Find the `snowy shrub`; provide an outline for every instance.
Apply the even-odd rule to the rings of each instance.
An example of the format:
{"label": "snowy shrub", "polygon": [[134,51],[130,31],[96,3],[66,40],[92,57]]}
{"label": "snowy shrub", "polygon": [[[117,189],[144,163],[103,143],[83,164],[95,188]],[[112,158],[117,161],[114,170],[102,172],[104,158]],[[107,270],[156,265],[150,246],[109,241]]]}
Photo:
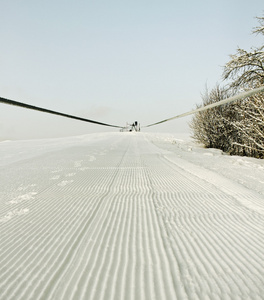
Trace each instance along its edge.
{"label": "snowy shrub", "polygon": [[[231,105],[227,104],[220,106],[214,108],[196,113],[192,120],[190,124],[193,134],[193,138],[197,141],[201,143],[208,148],[216,148],[220,149],[224,151],[229,151],[230,145],[228,142],[231,134],[230,121],[232,111],[228,107]],[[220,101],[230,96],[228,92],[223,88],[222,89],[218,84],[214,89],[209,92],[207,89],[202,96],[203,106]],[[201,106],[197,106],[198,109]]]}
{"label": "snowy shrub", "polygon": [[254,157],[259,158],[264,158],[264,98],[263,94],[259,94],[252,97],[248,98],[236,103],[234,109],[236,112],[236,118],[231,121],[231,125],[232,131],[236,133],[232,142],[230,153]]}
{"label": "snowy shrub", "polygon": [[[208,148],[216,148],[234,155],[238,155],[249,156],[259,158],[264,158],[264,94],[259,94],[254,96],[241,100],[196,113],[192,119],[190,126],[191,127],[194,139]],[[210,92],[203,95],[203,105],[207,105],[219,101],[228,97],[228,92],[218,86]]]}

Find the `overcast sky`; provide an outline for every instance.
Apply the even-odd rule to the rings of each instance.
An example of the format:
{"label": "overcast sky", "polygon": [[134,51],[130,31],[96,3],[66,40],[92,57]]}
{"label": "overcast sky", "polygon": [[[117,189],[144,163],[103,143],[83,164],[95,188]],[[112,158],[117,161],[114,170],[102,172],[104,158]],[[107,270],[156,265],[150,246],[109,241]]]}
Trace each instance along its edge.
{"label": "overcast sky", "polygon": [[[129,122],[139,121],[142,126],[162,120],[190,110],[202,101],[199,93],[203,92],[206,84],[211,88],[217,83],[221,83],[222,67],[229,59],[229,55],[235,53],[238,46],[248,50],[253,46],[260,46],[263,42],[263,37],[253,35],[251,30],[259,24],[255,17],[264,15],[264,0],[226,0],[152,1],[136,0],[131,1],[101,0],[44,0],[0,0],[0,96],[14,100],[91,119],[122,126]],[[102,131],[117,130],[5,105],[0,103],[0,139],[20,139],[67,136]],[[189,118],[169,122],[152,128],[152,131],[182,132],[187,130]]]}

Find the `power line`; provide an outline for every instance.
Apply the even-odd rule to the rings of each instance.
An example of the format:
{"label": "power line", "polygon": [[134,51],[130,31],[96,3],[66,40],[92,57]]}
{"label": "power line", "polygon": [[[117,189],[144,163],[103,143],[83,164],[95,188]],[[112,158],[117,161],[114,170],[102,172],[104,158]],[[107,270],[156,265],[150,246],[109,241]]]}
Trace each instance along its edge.
{"label": "power line", "polygon": [[237,95],[220,101],[215,103],[210,104],[200,108],[193,110],[190,111],[173,117],[157,122],[143,127],[150,127],[156,125],[173,120],[174,119],[181,118],[195,113],[209,109],[215,107],[232,102],[236,100],[237,100],[248,97],[261,92],[264,92],[264,86],[260,86],[262,87],[256,88],[251,90]]}
{"label": "power line", "polygon": [[104,126],[119,128],[124,128],[121,126],[113,125],[96,121],[67,114],[51,110],[35,106],[20,102],[0,97],[0,103],[21,107],[33,110],[51,114],[73,119],[91,123]]}

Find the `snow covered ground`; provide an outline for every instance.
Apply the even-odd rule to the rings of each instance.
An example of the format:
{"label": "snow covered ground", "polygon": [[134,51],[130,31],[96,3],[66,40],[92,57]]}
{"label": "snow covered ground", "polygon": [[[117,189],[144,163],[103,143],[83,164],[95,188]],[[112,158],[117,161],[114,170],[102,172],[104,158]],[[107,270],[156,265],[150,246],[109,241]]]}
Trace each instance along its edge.
{"label": "snow covered ground", "polygon": [[264,161],[255,159],[224,155],[221,151],[199,147],[186,137],[161,134],[133,133],[106,133],[51,140],[7,141],[0,143],[0,300],[49,299],[210,299],[264,299]]}

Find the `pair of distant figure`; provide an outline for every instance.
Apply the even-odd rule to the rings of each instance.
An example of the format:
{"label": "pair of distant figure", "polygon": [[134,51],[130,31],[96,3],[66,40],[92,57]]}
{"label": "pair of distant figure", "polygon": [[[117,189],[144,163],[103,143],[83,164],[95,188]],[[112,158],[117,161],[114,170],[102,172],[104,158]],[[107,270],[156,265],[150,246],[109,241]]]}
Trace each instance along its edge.
{"label": "pair of distant figure", "polygon": [[130,131],[133,131],[133,129],[136,131],[140,131],[140,127],[137,121],[136,121],[130,126],[132,126]]}

